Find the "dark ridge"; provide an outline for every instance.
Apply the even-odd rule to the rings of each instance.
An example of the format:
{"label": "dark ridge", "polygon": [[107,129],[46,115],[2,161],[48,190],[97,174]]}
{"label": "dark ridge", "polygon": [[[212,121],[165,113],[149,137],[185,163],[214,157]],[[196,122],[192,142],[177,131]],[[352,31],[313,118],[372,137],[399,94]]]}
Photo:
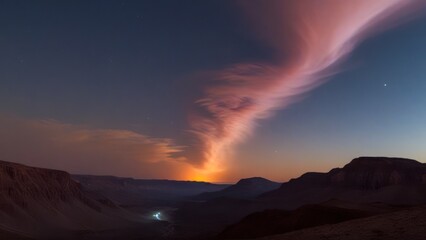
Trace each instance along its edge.
{"label": "dark ridge", "polygon": [[377,190],[385,187],[399,185],[417,185],[426,183],[426,164],[411,159],[401,158],[375,157],[360,157],[354,159],[342,168],[335,168],[326,173],[318,173],[312,172],[304,174],[298,178],[292,179],[288,183],[283,183],[279,189],[262,194],[260,197],[264,197],[281,196],[289,191],[302,191],[307,188],[320,187],[340,187],[349,189],[370,190]]}

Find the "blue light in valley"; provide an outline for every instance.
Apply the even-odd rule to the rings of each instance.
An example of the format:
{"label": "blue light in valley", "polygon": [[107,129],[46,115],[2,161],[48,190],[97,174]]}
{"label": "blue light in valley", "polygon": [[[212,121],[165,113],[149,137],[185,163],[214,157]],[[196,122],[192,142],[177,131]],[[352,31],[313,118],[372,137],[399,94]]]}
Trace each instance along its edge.
{"label": "blue light in valley", "polygon": [[157,220],[161,221],[161,212],[157,212],[152,215],[152,216]]}

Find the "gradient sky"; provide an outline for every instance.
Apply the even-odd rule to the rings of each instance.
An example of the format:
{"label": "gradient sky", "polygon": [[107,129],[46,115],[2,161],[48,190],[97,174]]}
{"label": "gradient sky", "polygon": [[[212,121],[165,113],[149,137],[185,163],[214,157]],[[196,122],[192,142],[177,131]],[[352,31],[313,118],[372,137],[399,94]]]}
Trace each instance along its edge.
{"label": "gradient sky", "polygon": [[187,154],[198,147],[190,130],[194,128],[189,116],[196,100],[201,98],[211,72],[219,71],[235,64],[256,62],[275,62],[278,51],[263,40],[244,16],[237,3],[230,1],[158,1],[42,1],[0,0],[0,159],[37,166],[61,169],[76,173],[103,174],[144,178],[164,178],[219,181],[224,182],[235,181],[243,177],[260,176],[279,181],[285,181],[307,171],[327,171],[331,168],[342,166],[357,156],[401,156],[426,162],[426,107],[426,17],[422,15],[374,35],[360,42],[326,83],[298,97],[296,102],[276,112],[272,117],[258,121],[253,133],[235,146],[229,159],[221,159],[220,171],[208,177],[199,172],[203,166],[196,154]]}

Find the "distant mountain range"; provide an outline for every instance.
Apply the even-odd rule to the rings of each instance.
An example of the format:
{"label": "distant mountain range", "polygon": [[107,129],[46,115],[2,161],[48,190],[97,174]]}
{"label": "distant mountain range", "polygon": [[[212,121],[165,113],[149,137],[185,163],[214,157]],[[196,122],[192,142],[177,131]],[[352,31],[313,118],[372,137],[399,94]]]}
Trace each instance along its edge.
{"label": "distant mountain range", "polygon": [[72,178],[78,182],[88,191],[104,195],[118,204],[122,206],[133,207],[133,206],[142,207],[154,207],[159,205],[164,206],[175,206],[177,202],[181,201],[187,198],[201,193],[218,191],[230,186],[226,184],[214,184],[206,182],[186,181],[164,180],[151,180],[128,178],[109,176],[77,175],[72,175]]}
{"label": "distant mountain range", "polygon": [[[250,238],[285,233],[281,239],[291,239],[291,232],[297,231],[311,239],[314,233],[308,229],[317,228],[328,237],[332,230],[323,224],[343,224],[341,228],[357,237],[352,239],[363,239],[361,235],[355,235],[343,221],[352,222],[357,226],[364,226],[363,219],[379,219],[387,230],[389,224],[380,214],[399,217],[408,223],[406,216],[397,214],[404,211],[415,216],[426,212],[421,206],[412,211],[404,210],[408,206],[418,206],[426,203],[426,165],[411,159],[375,157],[361,157],[353,160],[342,168],[336,168],[326,173],[308,173],[282,184],[258,177],[242,179],[234,185],[216,184],[201,182],[162,180],[145,180],[107,176],[71,175],[62,171],[38,168],[8,162],[0,161],[0,239],[44,239],[48,237],[58,239],[65,236],[70,239],[109,239],[113,238],[128,239],[207,239],[222,232],[218,239]],[[151,216],[153,212],[162,214],[162,219],[156,219]],[[426,219],[419,218],[421,222]]]}
{"label": "distant mountain range", "polygon": [[219,191],[210,192],[206,192],[195,196],[195,199],[202,200],[210,200],[216,198],[220,198],[224,197],[231,198],[251,198],[256,197],[261,194],[270,191],[277,189],[282,184],[275,182],[271,181],[267,179],[259,177],[254,177],[252,178],[242,179],[235,184],[225,188]]}

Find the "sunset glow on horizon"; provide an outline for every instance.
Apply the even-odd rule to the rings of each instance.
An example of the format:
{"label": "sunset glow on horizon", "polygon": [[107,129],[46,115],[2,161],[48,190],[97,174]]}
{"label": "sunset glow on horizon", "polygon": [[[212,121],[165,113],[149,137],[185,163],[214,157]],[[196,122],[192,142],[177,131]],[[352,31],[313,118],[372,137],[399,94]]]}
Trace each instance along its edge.
{"label": "sunset glow on horizon", "polygon": [[4,4],[0,9],[4,18],[0,43],[2,69],[0,75],[0,159],[42,167],[59,169],[74,173],[153,179],[171,179],[214,182],[235,182],[244,177],[259,176],[278,181],[286,181],[307,171],[326,171],[334,166],[341,166],[356,157],[364,155],[409,157],[426,162],[426,153],[421,143],[426,142],[426,132],[423,127],[426,117],[425,100],[426,26],[425,1],[385,0],[336,1],[290,0],[212,1],[203,3],[195,0],[171,1],[92,1],[98,4],[78,0],[73,2],[29,3],[25,7],[17,3]]}

